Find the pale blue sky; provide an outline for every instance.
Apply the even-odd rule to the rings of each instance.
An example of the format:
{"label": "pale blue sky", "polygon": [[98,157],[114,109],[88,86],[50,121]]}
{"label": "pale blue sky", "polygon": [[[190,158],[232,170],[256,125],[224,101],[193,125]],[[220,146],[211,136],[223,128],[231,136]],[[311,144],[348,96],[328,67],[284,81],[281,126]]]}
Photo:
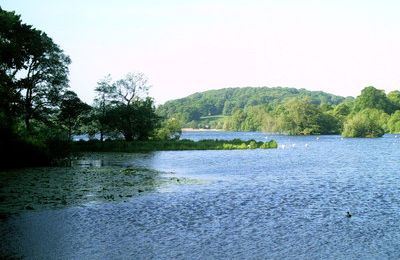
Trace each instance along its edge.
{"label": "pale blue sky", "polygon": [[97,81],[109,73],[116,79],[131,71],[140,71],[148,75],[152,88],[150,92],[158,104],[196,92],[214,88],[246,86],[284,86],[320,90],[340,95],[358,95],[361,89],[369,85],[388,91],[400,88],[400,1],[379,0],[373,1],[364,0],[306,1],[297,0],[255,1],[188,1],[128,1],[116,0],[112,1],[12,0],[0,1],[3,9],[21,14],[23,21],[47,33],[71,57],[70,76],[70,86],[85,101],[91,103]]}

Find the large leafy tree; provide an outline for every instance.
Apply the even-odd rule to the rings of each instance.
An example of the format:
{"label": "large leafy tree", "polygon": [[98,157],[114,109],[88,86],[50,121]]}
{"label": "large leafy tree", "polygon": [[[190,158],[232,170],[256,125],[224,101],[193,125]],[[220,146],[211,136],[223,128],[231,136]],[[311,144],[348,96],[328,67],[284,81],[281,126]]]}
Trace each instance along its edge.
{"label": "large leafy tree", "polygon": [[356,98],[355,103],[354,110],[357,112],[368,108],[382,110],[387,113],[389,113],[389,114],[393,112],[393,106],[383,90],[376,89],[375,87],[371,86],[365,88],[361,91],[361,95],[360,95]]}
{"label": "large leafy tree", "polygon": [[15,118],[15,114],[20,114],[23,118],[27,130],[29,131],[31,127],[31,120],[36,119],[43,121],[48,120],[49,114],[53,112],[55,108],[59,106],[62,94],[68,86],[68,66],[70,63],[70,59],[45,33],[30,26],[22,23],[20,17],[13,12],[8,12],[0,9],[0,80],[1,93],[4,98],[1,103],[1,108],[3,115],[7,118]]}
{"label": "large leafy tree", "polygon": [[320,127],[318,124],[318,118],[320,117],[321,113],[316,105],[312,104],[308,98],[301,99],[292,99],[286,102],[283,106],[283,111],[280,115],[281,126],[281,130],[290,134],[299,135],[319,134],[321,131]]}
{"label": "large leafy tree", "polygon": [[139,140],[143,140],[148,138],[159,123],[159,118],[156,114],[153,100],[147,96],[150,86],[147,79],[143,73],[129,73],[123,78],[114,82],[108,77],[100,82],[95,90],[98,93],[97,104],[100,125],[103,129],[107,129],[111,132],[117,132],[123,135],[126,141]]}
{"label": "large leafy tree", "polygon": [[18,91],[17,86],[16,73],[24,68],[26,62],[29,58],[28,36],[30,35],[32,30],[30,26],[22,24],[20,17],[13,12],[9,12],[5,11],[0,8],[0,90],[0,116],[1,118],[0,123],[3,130],[12,126],[15,121],[16,116],[19,111],[21,96]]}
{"label": "large leafy tree", "polygon": [[[70,60],[58,46],[43,32],[23,23],[20,16],[12,12],[6,11],[0,8],[0,151],[6,155],[1,158],[0,168],[7,167],[38,165],[46,163],[58,156],[64,156],[67,149],[63,142],[64,135],[60,132],[61,128],[56,116],[60,111],[62,97],[68,86],[68,67]],[[18,164],[13,163],[17,158]]]}
{"label": "large leafy tree", "polygon": [[367,108],[348,117],[344,125],[342,135],[345,137],[381,137],[385,132],[384,126],[388,120],[388,115],[384,111],[376,109],[371,108]]}

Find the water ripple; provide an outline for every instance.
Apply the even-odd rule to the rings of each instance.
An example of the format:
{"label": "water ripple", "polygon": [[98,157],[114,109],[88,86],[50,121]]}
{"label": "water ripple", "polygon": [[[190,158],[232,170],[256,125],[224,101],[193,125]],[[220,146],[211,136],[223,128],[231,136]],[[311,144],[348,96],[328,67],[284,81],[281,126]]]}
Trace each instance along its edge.
{"label": "water ripple", "polygon": [[[139,165],[162,171],[174,171],[176,176],[209,180],[205,185],[184,186],[165,192],[156,192],[133,198],[127,202],[92,204],[81,207],[33,212],[17,215],[0,223],[0,232],[6,232],[5,241],[0,248],[3,255],[14,253],[31,258],[104,259],[280,259],[400,259],[400,188],[399,166],[400,149],[394,143],[394,137],[390,135],[380,139],[341,139],[337,136],[321,136],[318,141],[313,137],[295,137],[275,136],[281,144],[297,144],[289,148],[273,150],[158,152],[149,157],[138,156]],[[252,133],[247,137],[261,139],[266,137],[261,133]],[[352,213],[351,219],[344,216],[348,210]],[[129,165],[136,164],[133,158]],[[223,133],[212,133],[219,136]]]}

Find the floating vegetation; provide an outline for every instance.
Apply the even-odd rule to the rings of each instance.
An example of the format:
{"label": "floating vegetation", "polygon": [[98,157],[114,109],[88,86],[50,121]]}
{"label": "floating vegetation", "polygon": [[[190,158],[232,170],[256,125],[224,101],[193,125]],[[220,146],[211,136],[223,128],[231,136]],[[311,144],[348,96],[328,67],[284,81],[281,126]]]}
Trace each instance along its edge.
{"label": "floating vegetation", "polygon": [[83,205],[87,203],[94,202],[126,201],[130,198],[144,194],[155,190],[162,185],[193,184],[199,183],[185,178],[170,177],[171,173],[167,173],[144,168],[107,166],[103,167],[76,167],[69,167],[35,168],[17,170],[4,172],[0,172],[0,215],[5,214],[44,209],[52,209]]}

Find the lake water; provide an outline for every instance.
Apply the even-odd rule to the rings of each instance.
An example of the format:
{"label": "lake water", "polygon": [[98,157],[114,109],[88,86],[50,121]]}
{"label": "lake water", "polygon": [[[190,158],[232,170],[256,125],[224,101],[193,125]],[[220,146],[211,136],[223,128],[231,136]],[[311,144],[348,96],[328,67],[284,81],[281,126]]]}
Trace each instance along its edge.
{"label": "lake water", "polygon": [[[280,145],[278,149],[258,150],[191,151],[156,152],[149,154],[138,154],[117,158],[102,158],[116,167],[144,167],[166,172],[173,172],[176,178],[196,179],[200,181],[182,185],[161,185],[153,190],[124,201],[92,203],[56,209],[25,211],[0,219],[1,238],[0,256],[20,256],[37,259],[400,259],[400,136],[388,135],[378,139],[343,139],[339,136],[294,137],[261,133],[187,132],[181,137],[192,139],[255,139],[261,141],[276,139]],[[351,211],[352,218],[346,218],[346,211]]]}

